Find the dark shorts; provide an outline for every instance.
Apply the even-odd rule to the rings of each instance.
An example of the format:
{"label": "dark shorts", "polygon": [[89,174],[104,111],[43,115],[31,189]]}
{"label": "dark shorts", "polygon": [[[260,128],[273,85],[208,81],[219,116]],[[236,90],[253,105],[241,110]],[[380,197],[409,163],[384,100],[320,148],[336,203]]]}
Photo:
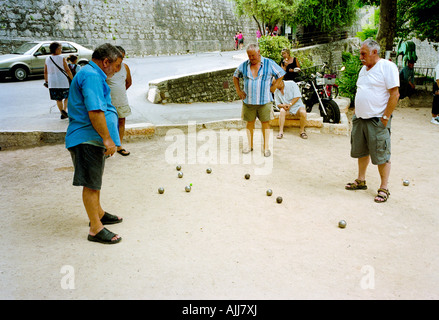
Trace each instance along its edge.
{"label": "dark shorts", "polygon": [[69,92],[69,88],[51,88],[50,90],[49,88],[50,98],[52,100],[56,100],[58,101],[63,100],[68,98]]}
{"label": "dark shorts", "polygon": [[101,190],[102,179],[105,163],[104,148],[88,144],[80,144],[76,146],[68,149],[71,155],[74,167],[73,186],[83,186],[95,190]]}
{"label": "dark shorts", "polygon": [[432,114],[436,115],[439,114],[439,95],[434,95],[433,99],[432,110]]}
{"label": "dark shorts", "polygon": [[391,142],[390,135],[391,119],[389,119],[386,128],[379,118],[374,118],[366,119],[358,118],[354,115],[352,119],[351,146],[351,157],[356,158],[361,158],[370,155],[372,163],[376,165],[384,164],[390,160],[391,152]]}

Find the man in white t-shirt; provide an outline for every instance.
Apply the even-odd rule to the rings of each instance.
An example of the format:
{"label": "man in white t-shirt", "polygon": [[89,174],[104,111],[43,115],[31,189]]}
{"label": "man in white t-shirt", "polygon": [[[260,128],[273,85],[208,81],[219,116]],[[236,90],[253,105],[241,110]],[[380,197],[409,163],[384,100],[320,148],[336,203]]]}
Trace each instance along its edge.
{"label": "man in white t-shirt", "polygon": [[307,116],[305,106],[301,99],[302,95],[298,86],[294,81],[283,81],[278,82],[277,87],[274,93],[275,104],[279,108],[280,112],[279,119],[279,133],[277,137],[279,139],[283,139],[283,130],[285,122],[286,113],[288,112],[292,115],[298,116],[300,120],[300,137],[307,140],[307,135],[305,131],[305,124]]}
{"label": "man in white t-shirt", "polygon": [[391,150],[390,131],[391,117],[399,98],[399,75],[397,67],[393,62],[379,58],[379,52],[380,48],[378,43],[371,39],[366,39],[360,49],[360,59],[363,65],[357,80],[357,91],[355,101],[355,113],[352,119],[351,146],[351,157],[358,159],[358,177],[353,183],[349,183],[344,187],[348,190],[363,190],[367,189],[365,177],[367,168],[370,162],[378,166],[381,182],[374,202],[381,203],[386,202],[390,194],[388,188],[388,181],[391,166],[390,161]]}
{"label": "man in white t-shirt", "polygon": [[433,93],[434,95],[432,109],[432,116],[431,123],[435,124],[439,124],[439,62],[435,68],[435,81],[433,84]]}

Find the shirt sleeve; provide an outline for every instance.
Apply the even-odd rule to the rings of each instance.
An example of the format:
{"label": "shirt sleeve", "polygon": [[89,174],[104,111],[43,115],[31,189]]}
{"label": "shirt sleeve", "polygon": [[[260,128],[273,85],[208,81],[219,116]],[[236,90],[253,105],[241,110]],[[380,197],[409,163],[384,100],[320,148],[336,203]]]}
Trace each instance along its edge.
{"label": "shirt sleeve", "polygon": [[82,86],[82,93],[84,97],[84,101],[87,111],[95,111],[100,110],[105,112],[107,109],[107,105],[106,100],[104,96],[103,84],[103,80],[99,76],[95,75],[89,75],[83,79]]}
{"label": "shirt sleeve", "polygon": [[393,88],[401,86],[400,85],[400,81],[398,69],[396,65],[392,62],[389,62],[385,65],[387,66],[385,71],[384,71],[386,87],[389,90]]}
{"label": "shirt sleeve", "polygon": [[282,68],[282,67],[277,64],[273,61],[270,61],[272,68],[272,73],[275,78],[276,79],[277,79],[284,76],[286,73]]}
{"label": "shirt sleeve", "polygon": [[242,78],[243,76],[243,71],[244,63],[240,65],[239,65],[237,69],[235,71],[233,76],[237,78]]}

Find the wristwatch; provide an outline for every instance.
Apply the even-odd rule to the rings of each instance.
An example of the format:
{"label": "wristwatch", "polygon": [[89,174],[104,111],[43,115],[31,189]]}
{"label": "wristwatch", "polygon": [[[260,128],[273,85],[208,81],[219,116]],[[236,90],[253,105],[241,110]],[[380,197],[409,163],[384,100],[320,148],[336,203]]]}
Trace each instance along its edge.
{"label": "wristwatch", "polygon": [[386,120],[390,119],[385,115],[384,115],[381,117],[385,120]]}

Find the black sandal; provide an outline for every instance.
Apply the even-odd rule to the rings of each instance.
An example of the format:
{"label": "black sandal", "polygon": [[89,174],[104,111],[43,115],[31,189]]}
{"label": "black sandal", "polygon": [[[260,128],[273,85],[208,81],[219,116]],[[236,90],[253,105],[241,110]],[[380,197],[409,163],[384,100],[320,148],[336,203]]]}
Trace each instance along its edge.
{"label": "black sandal", "polygon": [[121,150],[117,150],[117,153],[121,154],[122,156],[126,156],[130,155],[130,152],[129,152],[124,149],[119,149]]}
{"label": "black sandal", "polygon": [[[123,218],[121,218],[119,219],[118,217],[107,212],[105,212],[103,218],[102,216],[101,220],[100,220],[103,225],[108,225],[115,224],[123,222]],[[89,225],[90,227],[90,222]]]}
{"label": "black sandal", "polygon": [[122,239],[121,237],[115,240],[111,240],[118,234],[115,234],[107,229],[105,228],[104,227],[101,231],[94,236],[90,235],[89,233],[88,238],[89,241],[101,243],[106,244],[115,244],[121,241]]}

